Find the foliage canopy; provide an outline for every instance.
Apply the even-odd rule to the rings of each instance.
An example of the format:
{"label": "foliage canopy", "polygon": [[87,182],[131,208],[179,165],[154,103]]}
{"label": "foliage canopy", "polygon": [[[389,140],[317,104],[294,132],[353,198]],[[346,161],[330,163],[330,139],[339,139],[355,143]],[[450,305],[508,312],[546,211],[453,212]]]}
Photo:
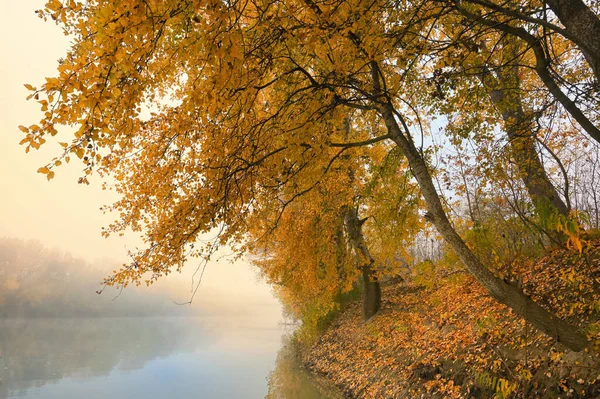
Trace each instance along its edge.
{"label": "foliage canopy", "polygon": [[[60,164],[74,156],[84,162],[83,184],[93,172],[113,177],[120,200],[106,209],[119,214],[104,234],[122,234],[128,229],[143,233],[146,247],[106,282],[118,285],[151,281],[182,267],[188,258],[208,259],[222,244],[229,244],[240,254],[250,250],[265,256],[258,263],[271,281],[284,284],[300,298],[324,295],[330,300],[338,290],[347,290],[355,279],[357,265],[399,263],[404,246],[426,220],[432,223],[467,269],[490,295],[572,349],[580,350],[588,344],[583,334],[529,298],[516,281],[503,279],[490,264],[484,264],[459,235],[449,199],[441,195],[440,180],[453,184],[438,161],[444,150],[443,139],[463,153],[469,145],[474,165],[471,174],[460,164],[463,182],[456,191],[466,195],[473,224],[478,222],[467,179],[477,179],[479,190],[526,192],[530,199],[509,204],[525,220],[531,215],[518,209],[520,203],[532,204],[536,212],[548,205],[556,222],[545,226],[549,237],[561,242],[564,233],[582,250],[579,229],[566,229],[570,209],[567,172],[555,148],[582,137],[600,141],[597,125],[599,49],[587,33],[600,29],[596,13],[582,2],[520,2],[516,5],[483,1],[290,0],[278,1],[121,0],[112,2],[50,0],[39,16],[53,19],[74,39],[70,51],[59,63],[57,75],[38,88],[27,85],[45,113],[39,124],[23,127],[25,149],[40,147],[49,136],[61,136],[59,125],[74,125],[75,136],[64,140],[62,154],[38,171],[51,179]],[[351,208],[366,218],[361,244],[352,248],[340,244],[344,226],[340,210]],[[563,194],[555,186],[540,156],[548,152],[565,178]],[[586,18],[587,32],[573,18],[574,10]],[[203,234],[218,231],[216,238],[202,242]],[[427,207],[425,221],[418,218],[419,207]],[[434,116],[447,123],[439,133]]]}

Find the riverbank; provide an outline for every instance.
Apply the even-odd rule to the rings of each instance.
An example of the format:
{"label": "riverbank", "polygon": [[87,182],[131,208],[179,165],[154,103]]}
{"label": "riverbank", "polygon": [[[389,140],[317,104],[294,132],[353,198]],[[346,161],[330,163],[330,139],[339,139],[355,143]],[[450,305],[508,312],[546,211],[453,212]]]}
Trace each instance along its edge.
{"label": "riverbank", "polygon": [[336,318],[320,338],[300,351],[300,357],[305,369],[326,379],[341,389],[350,398],[496,398],[521,397],[552,398],[562,397],[587,398],[600,398],[600,359],[597,340],[600,335],[599,310],[600,306],[600,245],[596,244],[585,257],[564,251],[556,251],[534,264],[522,265],[523,288],[536,300],[573,323],[578,321],[594,341],[586,352],[575,353],[553,343],[552,339],[540,334],[504,306],[495,302],[467,275],[459,271],[429,270],[416,275],[409,281],[384,288],[382,308],[368,323],[361,323],[360,303],[350,303]]}

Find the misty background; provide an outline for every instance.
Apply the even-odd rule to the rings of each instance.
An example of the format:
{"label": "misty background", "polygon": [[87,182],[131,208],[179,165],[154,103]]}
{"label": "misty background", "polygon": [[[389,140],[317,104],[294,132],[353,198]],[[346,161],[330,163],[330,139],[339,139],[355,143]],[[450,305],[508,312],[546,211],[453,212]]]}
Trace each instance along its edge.
{"label": "misty background", "polygon": [[[256,317],[272,316],[271,321],[278,320],[278,304],[268,298],[261,300],[259,296],[246,295],[229,297],[227,293],[210,286],[200,288],[199,300],[190,301],[198,276],[186,282],[184,278],[167,278],[148,287],[144,283],[138,287],[130,286],[123,290],[112,287],[103,287],[102,282],[108,272],[121,266],[117,261],[106,258],[91,263],[60,250],[48,248],[33,239],[28,241],[5,237],[0,239],[0,318],[55,317],[86,317],[205,316],[224,318],[230,317],[237,321]],[[254,276],[256,284],[261,284]],[[235,267],[230,264],[222,267]]]}
{"label": "misty background", "polygon": [[[61,306],[54,313],[64,316],[86,311],[101,315],[138,314],[230,314],[251,318],[253,314],[276,324],[281,317],[281,308],[268,285],[261,280],[247,262],[242,260],[232,263],[225,259],[209,263],[193,304],[185,309],[172,303],[189,301],[192,276],[197,266],[191,262],[181,273],[174,273],[150,288],[126,288],[117,300],[111,301],[118,292],[109,288],[101,295],[95,294],[104,278],[129,259],[127,254],[142,244],[135,233],[105,239],[101,235],[101,228],[111,223],[119,215],[103,214],[100,208],[117,200],[115,193],[101,188],[101,179],[93,174],[90,185],[76,184],[82,172],[77,164],[63,165],[50,183],[36,170],[49,161],[60,146],[56,143],[50,143],[39,150],[25,154],[24,148],[18,144],[23,137],[17,126],[38,120],[41,116],[38,105],[25,99],[29,93],[23,85],[27,83],[38,85],[55,70],[69,43],[69,39],[54,23],[42,21],[34,11],[44,6],[45,0],[31,0],[20,2],[1,0],[0,5],[0,34],[2,38],[3,60],[0,64],[0,157],[0,237],[2,241],[0,272],[0,315],[16,315],[14,311],[7,311],[8,301],[19,306],[18,316],[52,313],[49,301]],[[49,285],[37,293],[31,291],[33,287],[41,287],[43,281]],[[70,136],[71,132],[68,127],[62,127],[60,135]],[[34,270],[41,272],[40,276],[32,276]]]}

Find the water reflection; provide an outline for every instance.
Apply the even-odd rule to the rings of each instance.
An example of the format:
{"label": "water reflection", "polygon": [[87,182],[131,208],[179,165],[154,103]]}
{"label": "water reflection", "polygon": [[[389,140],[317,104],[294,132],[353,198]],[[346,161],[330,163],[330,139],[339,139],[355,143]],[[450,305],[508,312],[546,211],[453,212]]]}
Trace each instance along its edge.
{"label": "water reflection", "polygon": [[300,369],[289,335],[282,336],[282,346],[278,353],[275,368],[269,375],[268,380],[269,389],[266,399],[342,399],[341,394],[331,386],[315,381],[314,377]]}
{"label": "water reflection", "polygon": [[278,327],[258,324],[250,319],[239,321],[212,319],[165,318],[98,318],[94,319],[50,319],[0,320],[0,399],[18,397],[26,399],[41,398],[79,399],[134,398],[156,399],[173,398],[241,398],[300,399],[337,398],[319,385],[314,385],[308,376],[298,368],[284,331]]}
{"label": "water reflection", "polygon": [[53,383],[68,377],[82,379],[98,376],[106,376],[115,368],[125,371],[143,368],[151,360],[168,357],[177,352],[196,350],[201,345],[209,345],[216,340],[207,330],[197,323],[192,324],[187,320],[162,318],[158,319],[106,318],[108,319],[33,319],[0,321],[0,398],[6,398],[13,395],[26,396],[24,392],[33,387],[40,388],[46,384]]}

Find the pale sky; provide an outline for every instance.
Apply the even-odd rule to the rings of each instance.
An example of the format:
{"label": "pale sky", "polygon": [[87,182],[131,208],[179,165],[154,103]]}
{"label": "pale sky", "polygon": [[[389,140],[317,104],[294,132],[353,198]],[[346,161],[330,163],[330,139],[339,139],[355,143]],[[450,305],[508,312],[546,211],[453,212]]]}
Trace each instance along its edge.
{"label": "pale sky", "polygon": [[[16,126],[37,123],[42,116],[36,101],[25,101],[29,91],[22,85],[26,82],[38,87],[44,81],[44,77],[54,75],[58,59],[65,55],[69,40],[54,23],[44,22],[35,15],[35,10],[43,7],[44,0],[0,0],[0,152],[0,237],[11,237],[37,240],[49,247],[64,250],[89,261],[110,258],[121,262],[126,260],[127,248],[133,249],[138,241],[133,237],[103,239],[100,234],[101,227],[108,224],[115,216],[101,214],[99,208],[115,200],[114,193],[102,191],[100,179],[91,179],[90,186],[77,184],[81,166],[74,163],[58,168],[55,178],[50,182],[35,171],[59,153],[60,146],[51,139],[39,150],[25,154],[24,147],[17,145],[23,136]],[[258,305],[269,309],[264,313],[278,318],[280,305],[273,298],[267,285],[257,281],[256,273],[245,261],[232,265],[226,261],[209,265],[195,302],[202,304],[226,302],[227,307],[242,310],[250,306]],[[189,282],[192,266],[181,276],[170,278],[170,284],[178,281]],[[177,300],[187,300],[189,284],[181,284],[186,288]]]}

